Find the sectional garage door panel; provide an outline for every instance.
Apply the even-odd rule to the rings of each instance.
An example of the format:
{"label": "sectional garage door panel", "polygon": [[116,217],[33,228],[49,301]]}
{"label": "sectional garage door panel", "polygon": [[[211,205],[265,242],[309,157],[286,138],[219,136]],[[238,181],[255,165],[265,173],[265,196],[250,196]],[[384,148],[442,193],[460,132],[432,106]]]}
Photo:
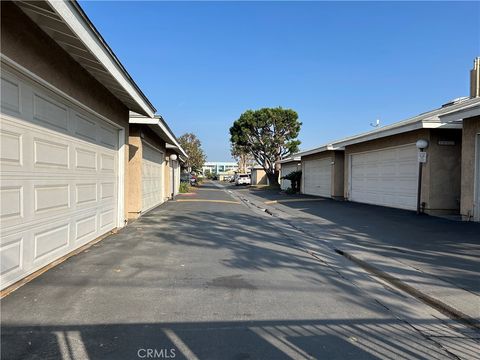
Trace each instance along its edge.
{"label": "sectional garage door panel", "polygon": [[0,125],[0,156],[1,176],[0,199],[0,225],[2,230],[0,248],[2,287],[7,286],[86,243],[111,230],[117,226],[118,158],[118,130],[111,125],[87,113],[52,93],[35,85],[4,72],[2,76],[2,90],[6,90],[8,103],[2,102]]}
{"label": "sectional garage door panel", "polygon": [[383,150],[351,155],[351,179],[350,200],[359,202],[413,210],[416,208],[417,182],[418,165],[417,160],[417,151],[414,145],[398,147]]}
{"label": "sectional garage door panel", "polygon": [[[281,168],[281,175],[282,177],[291,173],[297,170],[297,165],[295,164],[290,164],[288,165],[282,165]],[[291,187],[291,181],[289,180],[281,179],[281,189],[284,190],[285,190]]]}
{"label": "sectional garage door panel", "polygon": [[145,212],[163,203],[164,199],[164,195],[163,191],[164,185],[164,153],[145,142],[142,142],[142,147],[143,151],[142,156],[142,212]]}
{"label": "sectional garage door panel", "polygon": [[303,190],[304,194],[319,196],[330,197],[331,195],[331,158],[324,158],[326,159],[308,160],[304,161],[304,168],[303,181],[304,179]]}

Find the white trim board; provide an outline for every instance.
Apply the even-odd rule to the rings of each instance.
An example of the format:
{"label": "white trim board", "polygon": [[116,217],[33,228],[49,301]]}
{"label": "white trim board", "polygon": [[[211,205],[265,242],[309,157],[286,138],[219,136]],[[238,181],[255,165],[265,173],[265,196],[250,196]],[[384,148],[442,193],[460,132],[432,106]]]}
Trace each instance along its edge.
{"label": "white trim board", "polygon": [[103,45],[87,25],[78,12],[74,9],[73,5],[65,1],[47,0],[52,9],[64,20],[66,24],[78,38],[87,48],[100,62],[115,79],[135,101],[145,112],[148,116],[153,117],[156,110],[150,106],[142,97],[131,83],[130,79],[127,78],[122,69],[113,61]]}

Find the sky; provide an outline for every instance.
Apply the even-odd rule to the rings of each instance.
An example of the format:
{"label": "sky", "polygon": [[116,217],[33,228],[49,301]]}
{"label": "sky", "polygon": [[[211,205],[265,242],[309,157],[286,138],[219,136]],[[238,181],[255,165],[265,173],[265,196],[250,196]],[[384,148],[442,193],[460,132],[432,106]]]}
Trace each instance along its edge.
{"label": "sky", "polygon": [[379,118],[383,126],[438,107],[454,98],[469,95],[469,73],[475,57],[480,55],[480,2],[248,2],[80,1],[82,7],[133,78],[178,136],[186,132],[194,132],[200,139],[209,161],[230,161],[229,127],[245,110],[279,106],[296,110],[303,125],[299,136],[302,151],[334,140],[371,130],[370,124]]}

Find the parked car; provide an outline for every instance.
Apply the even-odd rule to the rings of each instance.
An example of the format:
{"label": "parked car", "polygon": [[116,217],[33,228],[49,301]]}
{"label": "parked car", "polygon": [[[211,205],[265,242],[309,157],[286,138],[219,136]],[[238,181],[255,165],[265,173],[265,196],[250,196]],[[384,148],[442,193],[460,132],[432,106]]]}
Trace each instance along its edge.
{"label": "parked car", "polygon": [[182,182],[188,183],[192,186],[196,186],[197,185],[197,181],[196,176],[188,173],[185,173],[181,175],[180,180]]}
{"label": "parked car", "polygon": [[197,179],[198,178],[194,175],[190,175],[190,185],[192,186],[196,186],[198,184]]}
{"label": "parked car", "polygon": [[235,185],[237,186],[242,185],[249,185],[251,184],[251,180],[250,175],[246,174],[239,174],[236,179],[235,181]]}
{"label": "parked car", "polygon": [[182,173],[184,174],[181,174],[180,178],[180,182],[184,182],[188,183],[190,180],[190,174],[186,173]]}

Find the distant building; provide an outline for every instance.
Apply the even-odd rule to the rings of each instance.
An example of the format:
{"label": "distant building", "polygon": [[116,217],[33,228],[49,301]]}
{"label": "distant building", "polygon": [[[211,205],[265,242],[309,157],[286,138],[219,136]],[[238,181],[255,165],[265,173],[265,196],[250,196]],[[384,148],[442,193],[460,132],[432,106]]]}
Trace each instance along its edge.
{"label": "distant building", "polygon": [[202,166],[202,171],[204,175],[209,172],[212,174],[220,175],[221,174],[232,174],[236,171],[238,170],[238,164],[235,162],[207,162]]}
{"label": "distant building", "polygon": [[269,180],[263,167],[257,165],[253,167],[249,168],[250,174],[251,172],[251,185],[269,185]]}

